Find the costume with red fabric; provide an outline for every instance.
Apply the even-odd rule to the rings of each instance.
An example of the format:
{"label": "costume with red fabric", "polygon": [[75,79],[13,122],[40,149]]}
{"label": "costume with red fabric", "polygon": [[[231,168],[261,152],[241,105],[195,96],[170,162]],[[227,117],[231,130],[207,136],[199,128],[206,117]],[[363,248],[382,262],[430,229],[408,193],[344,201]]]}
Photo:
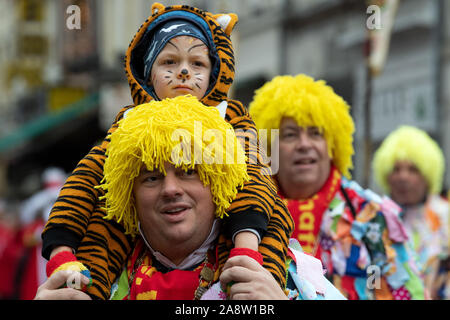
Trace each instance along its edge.
{"label": "costume with red fabric", "polygon": [[[321,260],[323,265],[327,270],[326,277],[349,299],[420,299],[424,298],[423,283],[419,280],[417,267],[405,248],[407,237],[399,217],[401,210],[393,201],[386,197],[381,198],[372,191],[363,189],[354,181],[348,180],[332,165],[329,177],[321,190],[310,198],[305,200],[289,199],[279,193],[291,213],[296,226],[292,237],[298,240],[306,253],[310,253]],[[376,268],[382,278],[371,284],[373,274],[369,272],[368,266]],[[396,294],[402,291],[402,295]]]}
{"label": "costume with red fabric", "polygon": [[[206,288],[214,281],[218,279],[217,266],[217,259],[216,254],[209,249],[206,260],[191,270],[180,270],[178,269],[170,270],[162,265],[156,260],[152,256],[146,247],[143,241],[139,241],[136,246],[127,264],[127,272],[129,283],[129,294],[123,299],[132,300],[190,300],[194,299],[197,288],[201,286]],[[210,274],[213,278],[209,281],[205,281],[200,275],[204,268],[208,268],[214,273]]]}

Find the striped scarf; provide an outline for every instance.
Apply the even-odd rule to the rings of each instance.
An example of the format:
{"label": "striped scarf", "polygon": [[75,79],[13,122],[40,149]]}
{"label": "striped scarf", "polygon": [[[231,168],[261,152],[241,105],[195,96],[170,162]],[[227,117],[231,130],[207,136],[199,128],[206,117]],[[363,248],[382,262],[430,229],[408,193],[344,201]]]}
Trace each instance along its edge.
{"label": "striped scarf", "polygon": [[279,194],[285,203],[295,223],[295,228],[292,237],[298,240],[306,253],[313,253],[317,247],[319,249],[315,253],[315,257],[320,257],[320,249],[317,243],[323,215],[329,206],[340,186],[341,175],[337,169],[332,165],[330,172],[330,174],[320,191],[308,199],[302,200],[292,199],[286,198],[279,190]]}

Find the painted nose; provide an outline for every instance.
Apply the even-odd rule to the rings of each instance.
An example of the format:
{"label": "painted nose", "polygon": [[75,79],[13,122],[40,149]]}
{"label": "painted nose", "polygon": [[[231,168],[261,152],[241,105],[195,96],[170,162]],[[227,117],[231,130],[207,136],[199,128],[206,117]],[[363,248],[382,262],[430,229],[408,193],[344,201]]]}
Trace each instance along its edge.
{"label": "painted nose", "polygon": [[177,77],[179,79],[184,79],[182,80],[190,79],[190,75],[188,70],[184,68],[179,72],[179,73]]}

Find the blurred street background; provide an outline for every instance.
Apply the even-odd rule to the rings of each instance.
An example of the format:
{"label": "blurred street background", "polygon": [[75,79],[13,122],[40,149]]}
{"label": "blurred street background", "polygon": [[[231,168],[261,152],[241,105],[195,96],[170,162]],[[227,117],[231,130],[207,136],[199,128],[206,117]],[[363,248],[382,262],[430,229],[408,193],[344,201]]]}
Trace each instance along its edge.
{"label": "blurred street background", "polygon": [[[398,3],[385,62],[379,72],[371,74],[367,64],[369,24],[371,17],[365,0],[215,0],[179,1],[159,0],[164,5],[189,4],[214,13],[236,13],[240,19],[232,35],[236,60],[236,75],[230,95],[248,105],[255,90],[276,75],[302,73],[324,80],[351,105],[356,128],[353,178],[366,187],[379,191],[373,181],[367,161],[382,139],[401,124],[409,124],[425,130],[438,142],[445,154],[448,168],[450,157],[450,0],[402,0]],[[46,188],[43,173],[50,168],[58,168],[68,175],[84,155],[103,138],[121,107],[132,103],[123,66],[123,58],[130,41],[141,24],[150,14],[152,0],[0,0],[0,256],[7,240],[14,236],[13,230],[32,218],[23,218],[24,201]],[[450,174],[448,169],[443,182],[446,189],[450,184]],[[33,229],[37,238],[41,229]]]}

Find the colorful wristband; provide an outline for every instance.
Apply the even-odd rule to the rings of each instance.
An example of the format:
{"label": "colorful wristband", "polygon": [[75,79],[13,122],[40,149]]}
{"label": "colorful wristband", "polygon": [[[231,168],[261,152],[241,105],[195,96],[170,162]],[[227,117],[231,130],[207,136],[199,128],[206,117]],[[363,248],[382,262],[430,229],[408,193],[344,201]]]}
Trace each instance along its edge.
{"label": "colorful wristband", "polygon": [[229,258],[240,255],[245,255],[250,257],[257,261],[260,265],[263,265],[263,258],[260,252],[247,248],[232,248],[230,252]]}
{"label": "colorful wristband", "polygon": [[66,251],[64,251],[57,254],[52,258],[48,262],[46,266],[47,277],[49,277],[53,274],[61,270],[69,270],[78,272],[87,277],[90,281],[88,285],[80,288],[84,292],[92,283],[92,279],[89,271],[82,263],[78,261],[73,253]]}

